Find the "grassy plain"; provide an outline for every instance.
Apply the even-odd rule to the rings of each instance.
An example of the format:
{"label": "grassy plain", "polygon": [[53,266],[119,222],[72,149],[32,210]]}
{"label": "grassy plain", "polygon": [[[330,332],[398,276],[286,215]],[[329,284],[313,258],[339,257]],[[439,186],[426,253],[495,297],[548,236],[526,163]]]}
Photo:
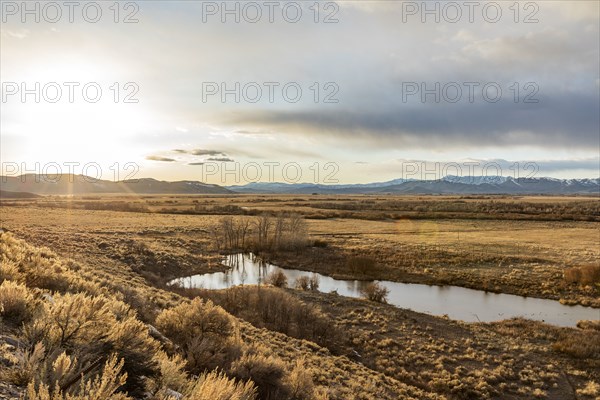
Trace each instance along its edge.
{"label": "grassy plain", "polygon": [[[600,395],[600,331],[593,323],[578,328],[561,328],[524,320],[470,324],[403,310],[388,305],[316,292],[271,288],[258,299],[249,292],[241,307],[231,303],[234,293],[173,290],[164,283],[175,277],[222,270],[222,254],[231,250],[215,243],[214,228],[226,217],[253,222],[263,212],[293,212],[305,218],[309,241],[299,250],[262,249],[261,256],[277,264],[342,277],[453,285],[553,299],[600,307],[600,282],[564,279],[572,269],[600,264],[600,200],[588,197],[330,196],[244,196],[48,197],[32,200],[4,200],[0,209],[2,236],[2,281],[13,281],[28,288],[0,288],[0,301],[18,311],[13,298],[23,296],[24,310],[35,307],[36,313],[27,313],[21,325],[14,323],[15,315],[3,310],[0,331],[0,397],[18,398],[30,381],[14,371],[31,369],[31,352],[37,340],[30,327],[48,320],[69,293],[84,293],[92,298],[103,296],[123,303],[135,313],[128,325],[151,324],[161,331],[150,339],[140,332],[134,341],[148,364],[143,379],[127,359],[133,356],[120,350],[122,337],[105,343],[126,359],[127,386],[151,394],[153,399],[172,399],[170,390],[178,391],[190,399],[203,399],[210,383],[220,390],[251,390],[230,385],[250,380],[256,385],[258,398],[323,399],[471,398],[518,399],[527,398],[594,399]],[[181,326],[173,326],[168,321],[195,312],[233,323],[230,336],[210,339],[210,347],[227,342],[227,352],[213,364],[226,374],[225,381],[204,374],[200,384],[192,377],[206,371],[195,355],[199,351]],[[99,351],[83,339],[54,346],[75,354]],[[227,313],[190,302],[196,295],[222,305]],[[48,352],[37,362],[49,366],[55,361]],[[119,316],[107,329],[121,332]],[[56,297],[53,304],[44,303],[44,292]],[[292,320],[279,321],[280,315],[293,315]],[[45,337],[46,347],[56,342]]]}
{"label": "grassy plain", "polygon": [[[278,264],[326,273],[333,276],[363,279],[383,279],[415,283],[450,284],[484,290],[560,300],[566,303],[600,306],[600,289],[592,284],[583,285],[567,284],[563,278],[566,268],[600,264],[600,200],[588,197],[424,196],[290,196],[241,195],[237,196],[150,196],[135,199],[118,197],[45,198],[41,200],[9,202],[3,213],[3,226],[18,231],[40,244],[51,242],[64,250],[76,254],[91,252],[102,257],[129,257],[131,262],[144,262],[144,272],[173,277],[189,270],[205,272],[222,267],[209,231],[226,215],[252,220],[261,213],[294,212],[306,217],[310,238],[321,245],[298,252],[265,252],[263,256]],[[373,262],[361,269],[347,261],[355,257],[369,257]],[[158,264],[156,271],[150,263]]]}

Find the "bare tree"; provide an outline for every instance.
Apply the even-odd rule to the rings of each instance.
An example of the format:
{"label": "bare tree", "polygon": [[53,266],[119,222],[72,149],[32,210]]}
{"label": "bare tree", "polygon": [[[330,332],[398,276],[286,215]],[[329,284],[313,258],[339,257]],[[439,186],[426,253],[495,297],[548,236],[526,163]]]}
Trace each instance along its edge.
{"label": "bare tree", "polygon": [[271,229],[272,223],[272,217],[268,214],[264,214],[257,217],[255,221],[255,224],[257,232],[257,243],[259,248],[263,248],[268,247],[269,243],[269,233]]}
{"label": "bare tree", "polygon": [[246,248],[246,238],[250,228],[250,222],[248,219],[244,218],[240,220],[238,220],[238,236],[240,240],[240,244],[242,248]]}
{"label": "bare tree", "polygon": [[280,247],[284,236],[286,232],[286,217],[284,213],[279,213],[276,220],[273,238],[273,245],[275,249]]}

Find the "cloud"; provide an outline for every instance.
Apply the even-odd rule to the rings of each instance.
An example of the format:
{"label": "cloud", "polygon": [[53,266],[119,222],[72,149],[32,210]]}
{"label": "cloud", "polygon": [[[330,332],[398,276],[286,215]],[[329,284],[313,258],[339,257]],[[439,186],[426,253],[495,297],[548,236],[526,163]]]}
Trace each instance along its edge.
{"label": "cloud", "polygon": [[10,30],[6,29],[2,29],[1,31],[0,29],[0,36],[13,38],[21,40],[27,38],[29,35],[30,31],[27,29],[21,29],[17,31]]}
{"label": "cloud", "polygon": [[205,162],[191,162],[186,165],[196,166],[200,166],[205,164]]}
{"label": "cloud", "polygon": [[573,33],[563,29],[547,28],[537,32],[529,32],[519,35],[506,35],[489,38],[476,38],[464,31],[459,31],[454,39],[464,43],[461,52],[462,61],[474,68],[483,63],[491,68],[497,68],[501,66],[510,70],[522,72],[528,68],[536,68],[539,72],[535,75],[539,76],[546,70],[554,70],[558,73],[573,62],[568,60],[577,60],[578,69],[585,65],[589,68],[593,68],[598,64],[597,57],[598,53],[589,49],[589,43],[577,40],[573,37]]}
{"label": "cloud", "polygon": [[226,157],[212,157],[207,159],[207,161],[225,162],[234,162],[234,160],[230,158]]}
{"label": "cloud", "polygon": [[493,159],[468,159],[449,161],[439,161],[419,159],[401,159],[395,160],[402,165],[412,165],[408,171],[415,171],[436,172],[440,175],[459,175],[476,176],[485,175],[487,176],[498,175],[518,177],[532,177],[551,176],[553,173],[571,171],[596,171],[600,178],[600,157],[590,157],[592,158],[570,159],[541,159],[509,160],[497,158]]}
{"label": "cloud", "polygon": [[165,157],[153,155],[146,157],[146,160],[154,161],[167,162],[175,162],[176,160],[172,158]]}
{"label": "cloud", "polygon": [[190,154],[197,156],[210,155],[208,156],[222,155],[226,155],[223,151],[217,150],[197,149],[187,152]]}
{"label": "cloud", "polygon": [[227,154],[221,150],[199,149],[186,150],[184,149],[174,149],[173,152],[181,154],[188,154],[196,156],[226,156]]}
{"label": "cloud", "polygon": [[251,126],[266,126],[284,133],[330,137],[364,139],[373,144],[393,143],[415,148],[432,147],[455,148],[470,148],[484,146],[509,147],[524,145],[550,149],[559,147],[587,149],[598,146],[598,135],[600,124],[598,118],[599,100],[597,95],[576,92],[542,93],[536,95],[539,102],[533,104],[513,103],[510,91],[499,103],[487,103],[481,99],[475,102],[418,104],[389,103],[386,107],[375,109],[364,108],[359,110],[341,109],[334,110],[282,111],[276,110],[255,112],[237,113],[230,124],[245,124]]}
{"label": "cloud", "polygon": [[[180,165],[200,165],[206,158],[263,161],[338,162],[349,166],[340,172],[343,180],[368,179],[359,173],[396,158],[460,158],[468,156],[498,158],[572,158],[598,155],[599,64],[598,2],[539,2],[538,24],[515,23],[510,2],[501,2],[504,18],[494,25],[482,19],[481,7],[477,8],[474,23],[464,18],[458,23],[422,23],[418,14],[404,24],[401,1],[340,2],[339,24],[315,24],[307,7],[299,24],[284,23],[278,13],[276,25],[263,21],[257,24],[222,22],[217,14],[201,25],[202,9],[199,2],[144,2],[144,17],[155,23],[141,24],[131,31],[123,25],[100,30],[88,24],[59,24],[61,32],[51,33],[47,24],[21,23],[18,15],[2,27],[2,77],[7,81],[46,80],[113,81],[135,77],[140,103],[116,106],[113,118],[89,118],[69,112],[30,119],[32,104],[13,104],[2,112],[2,158],[34,157],[29,148],[41,148],[40,153],[94,158],[112,152],[105,131],[122,141],[124,157],[153,154],[148,160],[162,161],[154,171],[183,178],[194,171]],[[500,82],[504,91],[501,103],[402,103],[402,81],[431,82]],[[226,82],[229,89],[234,82],[279,82],[273,103],[267,100],[267,89],[258,103],[227,101],[202,101],[202,83],[207,81]],[[510,86],[518,81],[524,96],[523,84],[533,81],[539,85],[538,104],[513,103]],[[287,82],[299,82],[304,93],[298,104],[283,101],[281,88]],[[329,95],[323,84],[333,81],[339,86],[339,104],[315,103],[314,98]],[[68,140],[82,131],[87,131],[86,140]],[[372,163],[368,166],[354,163],[355,159]],[[521,21],[530,10],[521,8]],[[137,48],[136,57],[130,57],[132,47]],[[52,134],[64,130],[69,134]]]}
{"label": "cloud", "polygon": [[269,131],[257,130],[248,130],[243,129],[239,130],[236,130],[234,133],[245,135],[258,135],[271,134],[273,133]]}
{"label": "cloud", "polygon": [[553,160],[538,160],[534,161],[539,167],[540,171],[545,171],[549,173],[557,171],[576,170],[594,170],[598,171],[600,177],[600,158],[596,157],[596,158],[575,159]]}

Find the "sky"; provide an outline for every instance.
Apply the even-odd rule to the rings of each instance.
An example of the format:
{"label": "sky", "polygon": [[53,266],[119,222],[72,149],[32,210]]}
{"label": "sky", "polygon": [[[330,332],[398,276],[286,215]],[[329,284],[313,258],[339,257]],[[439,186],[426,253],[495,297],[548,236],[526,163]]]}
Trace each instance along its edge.
{"label": "sky", "polygon": [[0,69],[2,99],[0,114],[0,154],[3,174],[74,172],[105,179],[152,177],[165,180],[196,180],[228,185],[271,181],[329,183],[362,183],[402,178],[438,179],[445,175],[550,176],[560,178],[598,178],[600,174],[600,14],[598,1],[476,2],[469,6],[464,2],[349,1],[221,2],[151,0],[132,2],[79,2],[72,9],[59,1],[48,7],[47,2],[2,2]]}

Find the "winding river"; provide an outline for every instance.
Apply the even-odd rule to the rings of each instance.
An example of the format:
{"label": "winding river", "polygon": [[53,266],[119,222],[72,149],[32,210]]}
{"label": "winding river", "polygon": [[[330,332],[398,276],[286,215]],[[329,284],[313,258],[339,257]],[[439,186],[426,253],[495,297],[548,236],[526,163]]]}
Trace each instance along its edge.
{"label": "winding river", "polygon": [[[541,321],[560,326],[575,326],[577,321],[585,319],[600,319],[600,310],[589,307],[562,305],[558,301],[505,294],[499,294],[453,286],[442,286],[401,283],[383,280],[377,282],[389,289],[388,303],[403,308],[438,316],[446,315],[452,319],[470,322],[491,322],[516,317],[521,317]],[[184,287],[199,287],[207,289],[223,289],[242,284],[260,284],[272,272],[280,270],[287,276],[290,286],[299,276],[317,276],[319,280],[319,290],[325,293],[335,291],[340,295],[357,298],[361,296],[361,288],[368,284],[368,281],[348,280],[340,280],[316,273],[292,269],[281,268],[261,261],[252,254],[233,254],[225,258],[224,265],[229,267],[229,271],[197,275],[175,279],[169,284],[178,284]]]}

